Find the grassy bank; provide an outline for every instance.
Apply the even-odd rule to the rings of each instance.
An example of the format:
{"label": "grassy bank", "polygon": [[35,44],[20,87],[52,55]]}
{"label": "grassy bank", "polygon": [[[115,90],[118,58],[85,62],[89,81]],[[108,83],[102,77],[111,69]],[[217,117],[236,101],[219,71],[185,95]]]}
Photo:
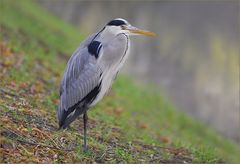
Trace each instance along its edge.
{"label": "grassy bank", "polygon": [[82,120],[81,118],[74,122],[71,129],[62,131],[57,131],[56,109],[58,101],[58,88],[64,68],[69,57],[86,35],[81,34],[81,29],[77,29],[51,15],[30,1],[24,1],[18,2],[6,0],[1,0],[0,19],[1,30],[0,37],[0,45],[1,49],[0,62],[0,106],[1,128],[1,161],[6,162],[50,162],[54,161],[59,162],[78,162],[83,161],[94,162],[143,162],[182,163],[186,162],[205,163],[231,162],[237,164],[240,160],[239,154],[240,150],[239,146],[221,137],[215,132],[207,127],[183,114],[177,112],[171,104],[165,101],[164,97],[152,91],[137,87],[127,77],[119,77],[114,85],[112,90],[105,99],[89,112],[89,125],[88,138],[89,150],[86,154],[82,151],[83,135]]}

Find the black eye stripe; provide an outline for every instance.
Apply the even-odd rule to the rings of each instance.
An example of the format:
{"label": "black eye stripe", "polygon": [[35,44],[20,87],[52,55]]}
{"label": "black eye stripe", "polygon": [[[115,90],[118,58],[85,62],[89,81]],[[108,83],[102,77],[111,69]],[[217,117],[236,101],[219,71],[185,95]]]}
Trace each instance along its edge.
{"label": "black eye stripe", "polygon": [[125,22],[121,20],[114,20],[110,21],[107,25],[110,26],[117,26],[126,25],[126,22]]}

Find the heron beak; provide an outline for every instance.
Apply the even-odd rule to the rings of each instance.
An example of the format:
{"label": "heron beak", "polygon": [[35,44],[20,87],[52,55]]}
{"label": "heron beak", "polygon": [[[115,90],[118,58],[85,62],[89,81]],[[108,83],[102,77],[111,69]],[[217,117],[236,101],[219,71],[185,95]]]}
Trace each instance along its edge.
{"label": "heron beak", "polygon": [[150,36],[156,36],[156,34],[152,32],[143,30],[141,29],[135,28],[137,27],[129,26],[131,27],[127,27],[126,31],[127,29],[130,33],[139,35]]}

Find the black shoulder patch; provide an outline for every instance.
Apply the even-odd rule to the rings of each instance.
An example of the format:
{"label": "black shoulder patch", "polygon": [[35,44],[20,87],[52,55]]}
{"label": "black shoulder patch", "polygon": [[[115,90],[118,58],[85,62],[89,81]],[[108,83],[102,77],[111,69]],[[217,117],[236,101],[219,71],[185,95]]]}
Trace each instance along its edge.
{"label": "black shoulder patch", "polygon": [[95,58],[98,58],[100,50],[101,50],[102,46],[101,42],[97,41],[92,41],[88,46],[88,51],[90,54],[95,56]]}
{"label": "black shoulder patch", "polygon": [[112,26],[117,26],[126,25],[126,22],[122,21],[124,20],[119,20],[118,19],[110,21],[107,25]]}

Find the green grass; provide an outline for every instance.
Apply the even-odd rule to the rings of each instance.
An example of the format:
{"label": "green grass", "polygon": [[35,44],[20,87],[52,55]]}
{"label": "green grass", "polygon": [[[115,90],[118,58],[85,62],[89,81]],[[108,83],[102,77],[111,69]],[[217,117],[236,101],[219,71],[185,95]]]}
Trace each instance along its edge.
{"label": "green grass", "polygon": [[[9,129],[22,136],[28,136],[28,139],[35,140],[43,144],[53,145],[61,147],[74,145],[75,142],[82,143],[82,124],[79,128],[79,121],[73,122],[73,129],[65,131],[57,131],[57,121],[55,116],[56,108],[56,102],[58,98],[58,89],[62,74],[67,61],[67,57],[75,50],[86,35],[81,34],[81,29],[77,29],[53,16],[39,7],[38,5],[30,1],[23,1],[16,3],[15,1],[1,0],[0,18],[1,32],[0,36],[1,50],[0,60],[2,67],[7,70],[4,74],[1,70],[0,95],[0,102],[1,118],[6,120],[1,123],[1,127]],[[225,161],[233,163],[238,163],[240,159],[239,155],[240,149],[239,145],[219,136],[216,132],[208,127],[184,114],[177,112],[172,104],[164,99],[164,95],[138,87],[131,80],[121,75],[116,81],[111,92],[95,107],[89,111],[90,125],[88,143],[90,148],[88,152],[83,152],[81,145],[75,145],[73,152],[68,152],[60,150],[49,153],[48,159],[51,161],[102,161],[119,162],[123,161],[134,162],[148,162],[155,158],[160,162],[175,162],[186,157],[194,161],[194,163],[216,163],[221,161]],[[26,149],[25,154],[20,152],[23,161],[27,160],[34,161],[31,157],[31,153],[33,149],[32,145],[24,144],[8,136],[0,138],[5,143],[16,143],[19,150],[23,145]],[[50,137],[41,139],[31,135],[34,124],[44,133],[48,134]],[[9,59],[13,60],[13,64],[5,66],[3,63]],[[5,161],[14,160],[9,154],[4,157]],[[18,149],[14,149],[4,148],[4,150],[18,153]],[[11,55],[7,55],[6,49],[10,49]],[[38,159],[48,158],[40,155]],[[63,142],[61,138],[65,138],[68,142]],[[20,61],[19,67],[15,64]],[[57,154],[56,159],[53,153]],[[22,127],[19,129],[21,123]]]}

